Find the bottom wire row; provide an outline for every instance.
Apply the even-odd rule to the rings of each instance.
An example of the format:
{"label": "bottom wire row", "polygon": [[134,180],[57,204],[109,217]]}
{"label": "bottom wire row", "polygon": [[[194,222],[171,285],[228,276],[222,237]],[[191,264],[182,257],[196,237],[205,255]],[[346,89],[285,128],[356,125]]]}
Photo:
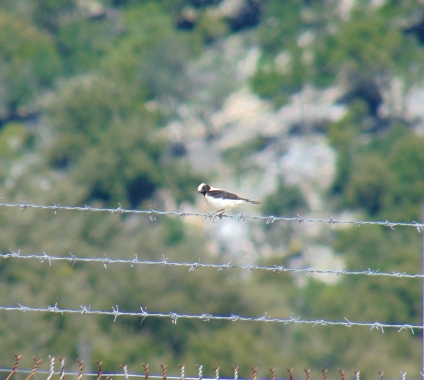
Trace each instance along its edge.
{"label": "bottom wire row", "polygon": [[[130,377],[135,377],[144,378],[144,380],[154,379],[171,380],[177,379],[184,380],[220,380],[220,367],[212,367],[215,373],[215,378],[207,378],[203,377],[203,365],[196,365],[198,372],[198,377],[185,377],[185,365],[178,365],[180,369],[180,375],[175,376],[171,375],[167,375],[167,365],[160,364],[163,373],[159,375],[153,375],[149,373],[149,364],[142,364],[144,369],[144,374],[140,374],[128,373],[127,365],[120,365],[122,372],[118,373],[103,373],[102,368],[103,362],[96,361],[98,369],[96,373],[83,373],[83,360],[76,359],[79,367],[79,372],[66,372],[66,375],[77,376],[77,380],[81,380],[83,376],[89,376],[96,377],[96,380],[101,380],[102,376],[106,376],[106,380],[112,380],[112,377],[125,377],[125,380],[129,380]],[[61,371],[54,371],[55,357],[49,355],[50,361],[50,370],[38,370],[38,367],[42,360],[34,358],[34,365],[33,369],[18,369],[19,363],[22,356],[15,354],[15,362],[13,368],[0,368],[0,372],[7,372],[11,371],[5,380],[10,380],[12,376],[18,373],[28,373],[26,380],[30,379],[36,374],[47,374],[47,380],[50,380],[53,375],[59,375],[61,380],[65,380],[65,358],[59,357]],[[257,380],[257,367],[250,367],[252,374],[251,380]],[[239,380],[238,372],[240,367],[232,366],[234,373],[234,380]],[[288,374],[287,380],[293,380],[293,375],[294,369],[287,368]],[[311,370],[304,368],[306,380],[311,380]],[[270,380],[275,380],[275,368],[269,368],[270,372]],[[328,369],[321,369],[323,380],[327,380]],[[345,370],[338,370],[341,380],[345,380]],[[355,380],[360,380],[360,371],[352,370],[355,376]],[[406,372],[400,371],[400,380],[406,380]],[[384,380],[384,372],[378,371],[380,380]],[[424,373],[420,372],[421,376],[424,380]]]}

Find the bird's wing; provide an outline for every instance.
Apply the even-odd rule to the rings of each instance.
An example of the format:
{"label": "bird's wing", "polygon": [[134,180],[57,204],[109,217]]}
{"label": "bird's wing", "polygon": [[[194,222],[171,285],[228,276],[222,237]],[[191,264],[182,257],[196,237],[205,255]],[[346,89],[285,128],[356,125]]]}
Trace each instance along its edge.
{"label": "bird's wing", "polygon": [[239,197],[239,196],[233,193],[228,192],[223,190],[217,189],[211,189],[207,194],[212,197],[215,198],[219,198],[235,200],[243,200],[247,201],[247,199]]}

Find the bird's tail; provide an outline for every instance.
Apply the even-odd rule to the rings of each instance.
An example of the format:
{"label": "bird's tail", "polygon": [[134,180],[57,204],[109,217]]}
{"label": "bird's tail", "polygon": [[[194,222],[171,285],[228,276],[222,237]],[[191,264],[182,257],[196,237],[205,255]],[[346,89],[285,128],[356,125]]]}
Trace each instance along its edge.
{"label": "bird's tail", "polygon": [[259,203],[261,202],[248,200],[246,201],[252,204],[261,204]]}

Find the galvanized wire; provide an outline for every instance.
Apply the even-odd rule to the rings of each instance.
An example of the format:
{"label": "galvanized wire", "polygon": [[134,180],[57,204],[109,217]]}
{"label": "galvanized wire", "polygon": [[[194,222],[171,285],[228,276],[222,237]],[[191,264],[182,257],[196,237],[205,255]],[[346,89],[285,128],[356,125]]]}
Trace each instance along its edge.
{"label": "galvanized wire", "polygon": [[267,316],[267,313],[259,317],[241,316],[233,314],[230,316],[221,316],[204,313],[199,315],[181,314],[172,312],[166,313],[162,313],[148,312],[146,308],[140,307],[140,311],[135,311],[125,312],[119,311],[118,305],[112,307],[112,310],[91,310],[90,306],[81,305],[79,310],[73,309],[62,309],[57,306],[57,302],[54,306],[49,306],[46,308],[25,306],[18,303],[18,306],[0,306],[0,310],[9,311],[34,312],[68,314],[80,314],[109,315],[114,317],[114,321],[121,316],[125,316],[138,317],[142,318],[142,322],[147,318],[169,318],[172,323],[176,325],[178,319],[191,319],[209,322],[213,320],[237,322],[240,321],[277,323],[288,324],[306,324],[314,326],[341,326],[350,327],[355,326],[368,327],[372,330],[375,329],[384,333],[384,328],[394,328],[400,330],[409,329],[414,334],[414,329],[423,330],[424,326],[420,325],[402,324],[389,324],[377,322],[352,322],[346,318],[342,321],[314,320],[305,320],[292,316],[289,318],[272,318]]}
{"label": "galvanized wire", "polygon": [[352,224],[358,227],[365,225],[376,225],[388,227],[392,229],[399,226],[406,227],[412,227],[417,228],[418,232],[422,232],[424,228],[424,224],[415,221],[409,222],[391,222],[387,220],[383,221],[362,221],[357,219],[349,220],[339,220],[332,217],[326,218],[306,218],[299,215],[295,217],[273,216],[254,216],[246,215],[241,213],[237,214],[207,213],[186,212],[183,210],[169,211],[151,210],[144,210],[124,209],[119,203],[119,207],[115,209],[107,208],[97,208],[86,205],[84,207],[78,206],[63,206],[59,204],[51,205],[43,205],[31,204],[24,202],[16,204],[0,202],[0,206],[19,208],[23,212],[30,208],[38,209],[53,210],[56,214],[60,211],[64,210],[71,211],[82,211],[85,215],[89,212],[107,212],[118,215],[123,214],[147,214],[152,221],[156,221],[156,216],[167,215],[173,215],[183,217],[193,216],[196,217],[203,217],[212,221],[217,219],[228,218],[236,219],[243,222],[248,219],[257,220],[264,220],[267,224],[271,224],[277,221],[297,222],[306,226],[309,223],[329,223],[333,228],[337,224]]}
{"label": "galvanized wire", "polygon": [[313,274],[333,274],[337,276],[346,275],[359,275],[387,277],[406,278],[424,278],[424,274],[411,274],[403,272],[381,272],[377,269],[373,270],[369,268],[364,271],[350,271],[343,269],[333,269],[299,268],[287,268],[281,265],[268,266],[252,265],[231,265],[231,261],[225,264],[213,264],[201,263],[200,260],[196,262],[172,262],[163,256],[163,259],[159,261],[145,260],[139,260],[136,253],[133,259],[125,259],[119,258],[115,259],[111,259],[105,256],[96,258],[88,257],[78,257],[71,253],[70,256],[53,256],[49,255],[44,251],[42,255],[38,254],[21,255],[20,250],[16,252],[11,250],[11,253],[0,253],[0,258],[6,259],[10,258],[17,259],[32,259],[42,262],[48,262],[50,267],[54,261],[63,261],[68,262],[72,265],[78,262],[87,263],[101,263],[106,268],[111,264],[124,264],[130,267],[134,267],[138,265],[151,265],[175,267],[184,267],[189,268],[189,273],[199,268],[211,268],[220,271],[228,269],[238,269],[251,271],[255,270],[281,273],[285,272]]}

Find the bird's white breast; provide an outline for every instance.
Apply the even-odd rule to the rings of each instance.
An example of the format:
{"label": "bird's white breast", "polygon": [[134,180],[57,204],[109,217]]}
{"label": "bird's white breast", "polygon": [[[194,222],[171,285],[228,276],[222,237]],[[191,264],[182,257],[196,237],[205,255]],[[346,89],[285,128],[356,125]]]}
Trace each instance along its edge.
{"label": "bird's white breast", "polygon": [[231,208],[236,206],[244,202],[245,201],[232,199],[214,198],[207,195],[206,193],[205,198],[206,202],[213,208],[217,210],[219,210]]}

